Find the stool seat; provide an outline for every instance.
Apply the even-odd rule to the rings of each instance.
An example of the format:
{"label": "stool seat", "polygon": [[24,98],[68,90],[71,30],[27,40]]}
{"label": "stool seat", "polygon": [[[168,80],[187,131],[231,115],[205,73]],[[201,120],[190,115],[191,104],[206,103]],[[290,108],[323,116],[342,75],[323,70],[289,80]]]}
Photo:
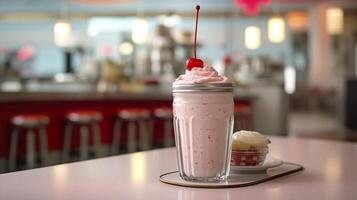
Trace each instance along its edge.
{"label": "stool seat", "polygon": [[11,120],[14,125],[24,127],[35,127],[47,125],[49,123],[49,119],[47,116],[39,114],[24,114],[22,115],[18,115],[13,117],[12,120]]}
{"label": "stool seat", "polygon": [[235,112],[238,113],[245,113],[243,114],[247,113],[248,114],[252,112],[252,110],[250,106],[238,106],[236,107],[235,108]]}
{"label": "stool seat", "polygon": [[77,123],[86,123],[97,122],[101,120],[102,119],[102,115],[100,112],[94,111],[84,110],[80,110],[82,111],[73,111],[67,114],[66,118],[71,121]]}
{"label": "stool seat", "polygon": [[146,109],[136,108],[130,108],[132,109],[128,109],[118,110],[117,112],[117,116],[123,119],[130,120],[145,119],[150,118],[150,111]]}
{"label": "stool seat", "polygon": [[154,110],[154,115],[159,118],[170,119],[173,117],[173,113],[172,108],[158,108]]}

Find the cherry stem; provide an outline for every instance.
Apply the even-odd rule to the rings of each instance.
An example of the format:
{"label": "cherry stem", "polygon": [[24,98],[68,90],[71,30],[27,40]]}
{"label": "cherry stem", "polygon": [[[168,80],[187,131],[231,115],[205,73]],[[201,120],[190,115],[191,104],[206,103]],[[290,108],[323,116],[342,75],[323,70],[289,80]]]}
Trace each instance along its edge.
{"label": "cherry stem", "polygon": [[197,43],[196,45],[197,35],[198,20],[198,18],[200,7],[198,4],[196,7],[196,22],[195,31],[194,46],[194,53],[195,59],[197,58],[196,55],[196,49]]}

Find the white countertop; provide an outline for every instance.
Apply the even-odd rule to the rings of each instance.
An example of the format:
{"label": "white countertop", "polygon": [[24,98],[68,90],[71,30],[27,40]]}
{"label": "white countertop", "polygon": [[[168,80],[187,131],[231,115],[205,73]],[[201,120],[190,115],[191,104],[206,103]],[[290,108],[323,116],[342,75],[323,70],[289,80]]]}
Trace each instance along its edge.
{"label": "white countertop", "polygon": [[269,155],[286,161],[298,163],[304,166],[305,170],[297,173],[252,186],[239,188],[219,189],[197,189],[164,184],[159,181],[159,176],[163,173],[176,170],[176,153],[174,148],[163,149],[111,157],[75,163],[5,174],[0,175],[0,200],[25,199],[29,200],[50,199],[82,199],[86,200],[97,199],[113,200],[158,199],[168,200],[219,199],[229,200],[240,199],[247,199],[251,200],[258,199],[274,200],[285,199],[293,200],[320,199],[353,199],[357,199],[357,143],[351,143],[306,139],[271,137],[272,142]]}

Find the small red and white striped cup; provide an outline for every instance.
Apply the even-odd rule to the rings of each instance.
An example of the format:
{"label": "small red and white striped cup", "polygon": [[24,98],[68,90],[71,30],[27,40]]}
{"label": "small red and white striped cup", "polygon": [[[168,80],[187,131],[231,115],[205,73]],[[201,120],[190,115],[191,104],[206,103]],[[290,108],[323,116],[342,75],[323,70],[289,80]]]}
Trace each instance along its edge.
{"label": "small red and white striped cup", "polygon": [[259,148],[252,148],[249,150],[232,150],[231,161],[231,165],[236,166],[253,166],[262,165],[269,151],[267,146]]}

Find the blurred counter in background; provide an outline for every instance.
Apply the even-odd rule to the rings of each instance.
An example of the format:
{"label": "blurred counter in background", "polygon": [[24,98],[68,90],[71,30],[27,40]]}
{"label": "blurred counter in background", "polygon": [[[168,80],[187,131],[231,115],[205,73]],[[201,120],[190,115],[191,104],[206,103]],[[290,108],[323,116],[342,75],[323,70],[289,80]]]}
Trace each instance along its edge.
{"label": "blurred counter in background", "polygon": [[[56,164],[59,157],[59,152],[62,148],[62,144],[65,124],[65,118],[66,114],[72,111],[83,110],[95,110],[103,113],[103,119],[100,124],[101,134],[101,139],[103,156],[107,154],[113,135],[114,118],[116,111],[131,108],[143,108],[153,111],[157,108],[162,107],[172,107],[172,99],[171,84],[153,86],[137,83],[128,84],[124,87],[118,88],[114,91],[108,92],[99,92],[96,84],[78,81],[61,83],[35,80],[36,81],[29,81],[25,84],[11,83],[17,87],[7,87],[7,91],[0,91],[0,109],[1,113],[0,118],[0,157],[0,166],[4,164],[8,153],[11,129],[11,125],[10,121],[13,116],[20,114],[26,114],[35,113],[47,115],[51,120],[47,128],[48,136],[48,146],[51,153],[51,163]],[[259,82],[248,85],[237,85],[235,88],[235,103],[236,107],[241,107],[248,106],[252,108],[253,116],[253,125],[255,130],[272,135],[287,135],[287,96],[284,91],[282,84],[269,82]],[[154,144],[161,144],[164,136],[161,132],[154,129]],[[20,138],[20,152],[22,155],[25,151],[25,145],[24,140]],[[72,145],[72,148],[77,148],[79,144],[79,138],[77,137]]]}
{"label": "blurred counter in background", "polygon": [[[32,83],[30,87],[27,86],[17,91],[0,91],[0,103],[3,111],[14,111],[12,114],[19,112],[50,112],[42,108],[44,104],[51,104],[56,103],[56,106],[67,105],[72,109],[80,109],[81,106],[85,109],[100,109],[102,105],[111,102],[117,104],[112,107],[113,111],[118,108],[132,105],[135,106],[135,101],[144,102],[159,106],[160,102],[171,108],[172,100],[171,85],[164,86],[151,86],[135,85],[129,86],[124,89],[113,92],[98,92],[96,85],[81,83],[72,83],[43,83],[36,86]],[[271,83],[259,83],[247,86],[240,85],[235,87],[235,93],[236,103],[247,102],[254,105],[254,128],[268,134],[286,135],[287,101],[287,97],[281,84]],[[82,102],[87,102],[89,107],[82,106]],[[29,106],[34,104],[40,104],[37,106]],[[137,104],[145,107],[146,104]],[[74,106],[79,103],[79,107]],[[13,108],[8,108],[11,104]],[[22,109],[20,105],[24,105]]]}

